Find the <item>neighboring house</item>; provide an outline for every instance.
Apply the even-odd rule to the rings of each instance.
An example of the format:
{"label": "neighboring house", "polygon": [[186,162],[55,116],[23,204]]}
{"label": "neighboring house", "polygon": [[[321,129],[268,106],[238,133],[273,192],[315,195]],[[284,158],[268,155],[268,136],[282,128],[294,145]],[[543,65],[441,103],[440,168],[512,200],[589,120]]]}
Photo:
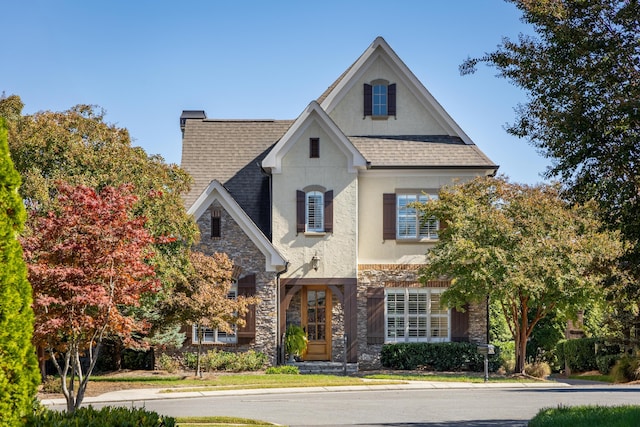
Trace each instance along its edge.
{"label": "neighboring house", "polygon": [[[379,367],[380,348],[383,343],[469,341],[478,343],[486,341],[486,306],[471,304],[464,313],[442,306],[439,296],[449,283],[437,280],[422,286],[418,281],[417,270],[425,261],[425,254],[437,240],[440,224],[435,218],[422,225],[419,215],[408,204],[437,194],[439,187],[476,176],[496,174],[497,167],[468,137],[380,36],[317,100],[311,102],[296,120],[208,120],[204,111],[183,111],[180,122],[183,136],[182,167],[194,177],[194,185],[184,202],[202,230],[198,249],[207,253],[226,252],[237,266],[237,294],[256,294],[262,301],[248,314],[247,325],[230,334],[219,335],[209,330],[205,341],[240,350],[253,349],[267,353],[274,364],[282,362],[281,338],[289,323],[302,325],[308,333],[309,345],[305,360],[349,361],[363,368]],[[187,346],[194,338],[189,330]]]}

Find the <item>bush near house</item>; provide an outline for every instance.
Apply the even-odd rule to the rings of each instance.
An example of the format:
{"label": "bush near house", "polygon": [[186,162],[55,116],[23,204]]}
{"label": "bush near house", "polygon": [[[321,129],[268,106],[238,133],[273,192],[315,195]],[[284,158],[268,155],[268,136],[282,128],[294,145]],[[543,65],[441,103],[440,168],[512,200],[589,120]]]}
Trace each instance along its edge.
{"label": "bush near house", "polygon": [[[243,353],[235,353],[216,350],[211,350],[201,357],[201,368],[205,371],[230,371],[234,372],[255,371],[263,369],[268,362],[268,358],[265,354],[251,350]],[[183,353],[182,362],[185,368],[194,370],[196,369],[197,353]]]}
{"label": "bush near house", "polygon": [[[449,343],[407,343],[385,344],[381,351],[381,362],[384,367],[403,370],[411,370],[420,369],[438,371],[459,371],[463,370],[476,371],[484,371],[484,356],[478,353],[476,344],[451,342]],[[496,346],[496,354],[489,357],[489,369],[493,372],[500,367],[499,348]]]}
{"label": "bush near house", "polygon": [[558,360],[558,368],[562,370],[568,367],[573,372],[586,372],[594,370],[599,370],[602,374],[607,374],[609,369],[622,354],[622,350],[619,345],[608,343],[603,339],[599,338],[580,338],[582,339],[563,340],[558,343],[556,347],[556,352]]}

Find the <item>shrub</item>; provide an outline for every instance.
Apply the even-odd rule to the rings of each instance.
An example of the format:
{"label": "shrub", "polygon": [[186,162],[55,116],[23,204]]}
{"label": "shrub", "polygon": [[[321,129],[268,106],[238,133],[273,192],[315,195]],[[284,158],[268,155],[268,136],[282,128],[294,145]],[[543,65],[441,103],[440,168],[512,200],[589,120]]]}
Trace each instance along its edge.
{"label": "shrub", "polygon": [[191,370],[195,370],[197,366],[197,355],[198,354],[194,353],[187,352],[182,354],[182,359],[181,357],[182,364],[185,369]]}
{"label": "shrub", "polygon": [[44,393],[62,393],[62,386],[60,378],[51,375],[47,375],[41,386],[41,391]]}
{"label": "shrub", "polygon": [[551,374],[551,368],[548,362],[544,361],[536,361],[534,362],[525,364],[524,370],[527,375],[534,377],[543,379],[547,377]]}
{"label": "shrub", "polygon": [[82,407],[71,413],[45,410],[35,415],[28,416],[24,425],[28,427],[45,426],[67,427],[84,426],[100,427],[121,426],[154,427],[172,427],[176,426],[175,419],[170,417],[163,417],[156,413],[141,409],[118,407],[107,407],[97,410],[90,406],[88,407]]}
{"label": "shrub", "polygon": [[[395,369],[410,370],[421,369],[439,371],[458,371],[463,370],[482,371],[484,367],[484,356],[477,353],[477,345],[469,343],[462,343],[452,342],[450,343],[400,343],[383,345],[381,352],[381,362],[383,366]],[[496,355],[490,355],[490,370],[495,371],[499,366],[499,348],[496,348]]]}
{"label": "shrub", "polygon": [[620,345],[607,343],[603,339],[593,338],[581,338],[583,339],[561,340],[556,347],[556,352],[560,369],[567,367],[572,371],[583,372],[599,369],[600,371],[600,366],[597,360],[599,356],[620,355],[621,351]]}
{"label": "shrub", "polygon": [[496,348],[499,348],[498,360],[499,366],[503,369],[505,373],[512,373],[515,369],[515,343],[512,339],[511,341],[496,342]]}
{"label": "shrub", "polygon": [[297,366],[289,365],[282,365],[278,366],[272,366],[267,368],[265,372],[267,374],[284,374],[297,375],[301,372],[299,372],[299,368]]}
{"label": "shrub", "polygon": [[633,381],[640,379],[640,361],[637,356],[623,355],[616,363],[611,370],[611,374],[615,382],[617,383]]}
{"label": "shrub", "polygon": [[179,362],[167,354],[163,352],[158,359],[158,365],[160,369],[165,371],[169,373],[174,373],[178,370],[179,366]]}
{"label": "shrub", "polygon": [[[251,350],[241,353],[235,353],[218,350],[211,350],[206,353],[201,355],[201,368],[205,371],[230,371],[234,372],[253,371],[263,369],[269,359],[265,354]],[[186,369],[195,370],[197,361],[197,353],[184,353],[182,356],[182,363]]]}
{"label": "shrub", "polygon": [[608,375],[615,364],[621,358],[621,354],[613,354],[611,355],[596,356],[596,364],[600,373],[604,375]]}

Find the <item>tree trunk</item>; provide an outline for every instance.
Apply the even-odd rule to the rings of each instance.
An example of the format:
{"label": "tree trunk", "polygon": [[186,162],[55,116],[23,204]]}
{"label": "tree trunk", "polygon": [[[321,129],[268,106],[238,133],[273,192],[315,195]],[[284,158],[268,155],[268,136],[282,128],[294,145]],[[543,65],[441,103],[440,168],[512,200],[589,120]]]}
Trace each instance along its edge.
{"label": "tree trunk", "polygon": [[524,371],[526,359],[526,351],[527,339],[528,337],[526,332],[527,328],[527,322],[521,321],[515,343],[516,349],[516,361],[515,372],[522,374],[524,374]]}

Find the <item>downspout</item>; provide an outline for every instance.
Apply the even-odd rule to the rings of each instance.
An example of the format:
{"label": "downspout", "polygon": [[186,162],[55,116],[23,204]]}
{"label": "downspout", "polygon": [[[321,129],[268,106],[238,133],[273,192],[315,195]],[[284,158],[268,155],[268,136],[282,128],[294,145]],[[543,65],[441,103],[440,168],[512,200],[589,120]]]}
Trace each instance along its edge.
{"label": "downspout", "polygon": [[282,326],[280,322],[281,315],[280,317],[281,308],[280,304],[281,300],[281,295],[280,276],[288,271],[289,263],[288,261],[285,261],[285,269],[276,273],[276,300],[276,349],[276,365],[278,365],[282,362],[284,362],[284,355],[282,355],[281,334]]}

